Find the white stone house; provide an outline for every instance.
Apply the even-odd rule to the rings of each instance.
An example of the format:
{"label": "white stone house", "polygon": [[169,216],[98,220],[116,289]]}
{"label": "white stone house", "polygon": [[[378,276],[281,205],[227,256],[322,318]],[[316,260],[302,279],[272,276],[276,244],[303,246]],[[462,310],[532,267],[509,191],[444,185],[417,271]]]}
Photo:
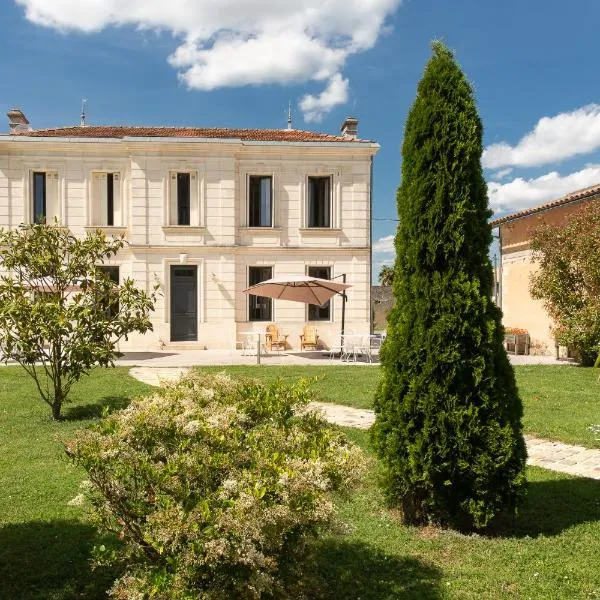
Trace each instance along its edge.
{"label": "white stone house", "polygon": [[290,302],[249,297],[241,293],[247,286],[272,276],[309,274],[330,279],[344,273],[350,285],[346,307],[346,331],[362,333],[370,330],[371,233],[371,194],[372,160],[379,148],[377,143],[357,138],[357,120],[348,117],[339,136],[291,129],[271,130],[146,127],[84,126],[34,130],[19,109],[9,111],[9,133],[0,136],[0,227],[12,228],[44,216],[48,222],[55,217],[77,236],[97,227],[109,234],[125,234],[128,245],[110,264],[114,278],[132,277],[138,286],[149,289],[158,281],[162,292],[152,318],[155,331],[131,338],[120,347],[125,350],[148,350],[160,348],[233,348],[243,332],[263,330],[270,321],[278,324],[292,348],[299,348],[299,336],[306,322],[315,323],[324,349],[339,341],[342,301],[338,296],[323,308]]}

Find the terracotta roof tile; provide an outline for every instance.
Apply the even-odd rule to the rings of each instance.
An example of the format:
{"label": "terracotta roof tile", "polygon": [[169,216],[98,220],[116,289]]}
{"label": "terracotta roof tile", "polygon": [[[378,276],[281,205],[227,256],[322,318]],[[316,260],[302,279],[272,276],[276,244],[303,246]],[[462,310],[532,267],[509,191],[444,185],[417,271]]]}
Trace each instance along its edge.
{"label": "terracotta roof tile", "polygon": [[363,142],[369,140],[350,140],[341,136],[294,129],[251,129],[217,128],[163,127],[129,126],[108,126],[93,125],[83,127],[79,126],[45,129],[17,132],[15,134],[31,137],[60,137],[93,138],[153,137],[221,138],[254,141],[314,142],[345,142],[354,141]]}
{"label": "terracotta roof tile", "polygon": [[572,192],[563,197],[551,201],[542,205],[523,210],[518,212],[495,219],[490,224],[491,227],[496,227],[502,224],[540,212],[581,200],[600,194],[600,184]]}

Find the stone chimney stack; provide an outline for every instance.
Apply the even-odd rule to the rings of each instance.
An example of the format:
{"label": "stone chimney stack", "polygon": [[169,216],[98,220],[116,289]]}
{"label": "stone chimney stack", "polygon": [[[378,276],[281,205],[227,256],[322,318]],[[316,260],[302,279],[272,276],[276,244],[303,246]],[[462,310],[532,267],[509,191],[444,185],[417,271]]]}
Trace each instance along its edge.
{"label": "stone chimney stack", "polygon": [[9,129],[11,133],[22,131],[28,131],[32,128],[29,127],[29,121],[23,112],[18,108],[12,108],[7,114],[9,121]]}
{"label": "stone chimney stack", "polygon": [[348,116],[343,123],[341,128],[341,132],[343,137],[349,140],[356,140],[358,135],[357,131],[358,125],[358,120],[354,117]]}

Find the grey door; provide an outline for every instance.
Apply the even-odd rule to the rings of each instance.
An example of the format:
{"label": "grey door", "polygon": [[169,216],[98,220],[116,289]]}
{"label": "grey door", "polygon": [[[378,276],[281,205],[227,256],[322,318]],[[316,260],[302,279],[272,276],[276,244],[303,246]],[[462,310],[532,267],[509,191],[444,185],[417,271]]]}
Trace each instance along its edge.
{"label": "grey door", "polygon": [[197,266],[171,266],[171,341],[197,341]]}

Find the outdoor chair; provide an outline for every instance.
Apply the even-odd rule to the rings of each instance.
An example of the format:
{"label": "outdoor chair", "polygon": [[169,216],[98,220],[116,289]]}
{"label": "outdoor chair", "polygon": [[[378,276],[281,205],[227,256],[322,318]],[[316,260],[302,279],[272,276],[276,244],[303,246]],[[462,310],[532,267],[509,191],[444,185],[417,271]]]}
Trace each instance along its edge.
{"label": "outdoor chair", "polygon": [[266,347],[269,351],[273,349],[280,350],[285,350],[286,348],[288,335],[281,333],[278,326],[275,324],[269,324],[266,329],[266,334],[265,343]]}
{"label": "outdoor chair", "polygon": [[317,333],[316,327],[312,325],[305,325],[303,330],[303,334],[300,335],[301,350],[308,348],[316,350],[318,346],[319,337]]}

